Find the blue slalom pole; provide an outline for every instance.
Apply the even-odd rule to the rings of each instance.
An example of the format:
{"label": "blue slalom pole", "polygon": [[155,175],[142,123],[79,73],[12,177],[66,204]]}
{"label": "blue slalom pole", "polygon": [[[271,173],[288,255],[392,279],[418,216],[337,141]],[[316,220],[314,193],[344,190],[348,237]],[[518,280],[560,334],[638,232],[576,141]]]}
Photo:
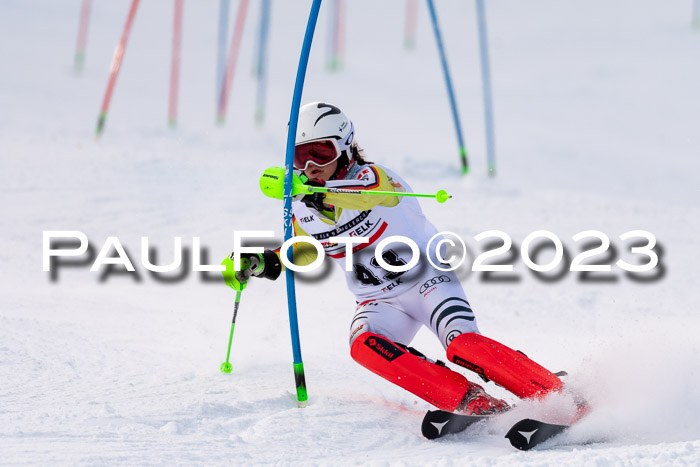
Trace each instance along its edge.
{"label": "blue slalom pole", "polygon": [[484,0],[476,0],[477,20],[480,50],[484,107],[485,117],[486,147],[487,151],[488,173],[491,176],[495,176],[495,153],[494,130],[491,91],[491,82],[486,18],[485,11],[485,4]]}
{"label": "blue slalom pole", "polygon": [[257,61],[256,73],[258,80],[256,99],[256,106],[255,119],[258,124],[262,124],[264,120],[265,108],[266,86],[266,59],[269,30],[270,16],[270,0],[262,0],[261,5],[261,16],[259,32],[258,54]]}
{"label": "blue slalom pole", "polygon": [[458,114],[451,81],[446,57],[439,28],[438,22],[433,0],[427,0],[428,6],[437,43],[449,97],[455,126],[457,135],[462,166],[462,173],[467,174],[469,170],[466,147],[463,140],[460,121]]}
{"label": "blue slalom pole", "polygon": [[[290,240],[293,230],[292,205],[292,195],[293,161],[299,108],[312,40],[322,0],[314,0],[311,9],[303,43],[296,79],[290,116],[286,152],[284,192],[284,241]],[[305,407],[308,399],[301,353],[297,315],[294,275],[292,269],[286,268],[286,281],[291,335],[293,351],[295,380],[297,393],[297,399],[299,407]],[[288,248],[287,257],[289,261],[293,263],[293,248]]]}
{"label": "blue slalom pole", "polygon": [[229,13],[230,0],[220,0],[219,13],[219,24],[217,45],[217,65],[215,103],[218,107],[225,72],[226,62],[226,46],[228,35]]}

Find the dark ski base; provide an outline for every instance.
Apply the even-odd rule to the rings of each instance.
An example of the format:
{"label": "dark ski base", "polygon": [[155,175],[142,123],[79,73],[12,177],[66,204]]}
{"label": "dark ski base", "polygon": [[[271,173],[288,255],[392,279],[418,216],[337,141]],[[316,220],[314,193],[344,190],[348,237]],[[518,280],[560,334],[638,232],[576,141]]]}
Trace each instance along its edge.
{"label": "dark ski base", "polygon": [[459,433],[475,423],[488,418],[488,416],[464,415],[454,413],[440,410],[431,410],[426,413],[423,420],[421,428],[423,436],[429,439],[437,439],[449,434]]}
{"label": "dark ski base", "polygon": [[531,419],[523,419],[513,425],[506,435],[512,445],[519,450],[528,450],[549,439],[561,433],[567,429],[570,425],[563,425],[551,424]]}

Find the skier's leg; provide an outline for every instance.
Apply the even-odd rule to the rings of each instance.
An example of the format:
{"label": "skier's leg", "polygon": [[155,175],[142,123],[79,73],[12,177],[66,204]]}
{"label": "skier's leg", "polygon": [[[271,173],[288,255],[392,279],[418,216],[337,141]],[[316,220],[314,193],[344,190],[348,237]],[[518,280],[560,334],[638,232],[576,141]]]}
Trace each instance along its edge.
{"label": "skier's leg", "polygon": [[401,345],[395,341],[410,342],[420,327],[419,323],[402,311],[384,301],[368,301],[360,304],[352,324],[350,340],[352,358],[367,369],[410,392],[443,410],[456,411],[471,385],[464,376],[441,365],[428,360],[412,349]]}
{"label": "skier's leg", "polygon": [[561,389],[562,384],[558,377],[521,353],[480,334],[473,312],[456,275],[452,272],[444,272],[429,278],[414,291],[410,291],[401,296],[402,304],[406,306],[407,312],[416,319],[421,321],[436,334],[447,351],[447,356],[450,361],[471,370],[522,398],[536,397]]}
{"label": "skier's leg", "polygon": [[524,355],[496,341],[481,335],[477,327],[475,318],[459,281],[453,272],[442,272],[434,277],[430,277],[415,290],[402,294],[401,303],[412,317],[421,321],[436,334],[447,351],[447,356],[450,361],[473,371],[522,398],[536,397],[562,388],[562,384],[558,377]]}
{"label": "skier's leg", "polygon": [[487,337],[474,333],[464,333],[454,338],[447,349],[447,356],[449,360],[459,365],[474,371],[522,398],[541,397],[551,392],[561,390],[562,384],[557,376],[523,354]]}
{"label": "skier's leg", "polygon": [[[421,322],[435,334],[446,349],[454,339],[464,334],[479,334],[474,314],[456,275],[451,272],[439,272],[436,276],[428,275],[412,289],[398,297],[399,305],[414,319]],[[460,411],[480,414],[498,412],[508,409],[508,404],[504,401],[487,394],[480,385],[470,382],[470,386],[461,403]]]}

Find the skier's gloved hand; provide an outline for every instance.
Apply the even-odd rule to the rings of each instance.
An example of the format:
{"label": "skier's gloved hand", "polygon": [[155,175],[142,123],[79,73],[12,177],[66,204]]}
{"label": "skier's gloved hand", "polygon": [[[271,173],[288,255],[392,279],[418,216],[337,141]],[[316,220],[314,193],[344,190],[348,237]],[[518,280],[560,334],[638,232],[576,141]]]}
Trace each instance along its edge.
{"label": "skier's gloved hand", "polygon": [[[295,186],[299,185],[303,185],[307,183],[309,179],[301,170],[295,169],[293,172],[293,185]],[[306,191],[302,190],[301,192],[298,192],[292,197],[293,201],[301,201],[306,195]],[[284,191],[280,187],[280,192]],[[282,199],[281,197],[278,199]]]}
{"label": "skier's gloved hand", "polygon": [[240,253],[240,259],[241,267],[240,271],[235,271],[234,266],[234,253],[232,252],[228,257],[223,260],[221,264],[226,266],[226,270],[222,272],[226,285],[239,292],[245,289],[249,277],[263,277],[272,280],[278,279],[282,269],[280,259],[274,251],[265,249],[263,253]]}
{"label": "skier's gloved hand", "polygon": [[[300,200],[309,207],[313,208],[320,212],[323,210],[323,201],[325,197],[325,193],[309,193]],[[309,179],[304,183],[308,186],[321,187],[325,187],[325,181],[321,179]]]}

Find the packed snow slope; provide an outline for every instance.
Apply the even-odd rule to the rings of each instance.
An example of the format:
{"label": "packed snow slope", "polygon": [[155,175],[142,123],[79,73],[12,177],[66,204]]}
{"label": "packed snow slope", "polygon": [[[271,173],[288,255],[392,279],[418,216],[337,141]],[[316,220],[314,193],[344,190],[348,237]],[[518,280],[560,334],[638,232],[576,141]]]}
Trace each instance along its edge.
{"label": "packed snow slope", "polygon": [[[311,464],[436,465],[700,464],[700,351],[697,309],[700,153],[700,33],[690,28],[690,1],[488,1],[498,176],[487,177],[479,55],[473,2],[436,1],[471,163],[471,174],[461,177],[454,129],[427,8],[419,2],[416,49],[403,49],[405,1],[352,0],[347,5],[344,68],[335,74],[325,70],[330,5],[323,2],[302,101],[324,100],[340,106],[355,122],[357,139],[370,158],[399,172],[418,193],[446,189],[454,197],[444,204],[421,200],[424,211],[439,230],[455,232],[468,244],[467,262],[458,271],[483,333],[522,351],[551,369],[569,371],[568,385],[587,396],[595,410],[573,429],[534,452],[516,452],[502,436],[511,423],[524,416],[550,417],[567,402],[554,398],[541,404],[526,403],[488,424],[434,443],[421,437],[420,422],[428,404],[359,367],[349,356],[347,338],[355,303],[336,267],[297,277],[300,338],[310,399],[307,409],[296,408],[284,281],[252,281],[243,294],[231,354],[233,373],[221,374],[235,294],[221,283],[193,272],[190,253],[181,271],[152,275],[141,263],[141,237],[147,235],[161,265],[173,261],[175,236],[189,252],[198,236],[204,262],[216,264],[232,249],[233,230],[275,230],[277,243],[282,239],[282,205],[261,195],[257,181],[265,167],[282,165],[294,82],[310,1],[273,1],[264,126],[253,122],[257,82],[252,73],[260,2],[250,6],[225,126],[215,125],[217,0],[185,2],[178,128],[166,127],[173,1],[141,1],[101,140],[93,136],[112,58],[130,1],[93,2],[84,72],[72,72],[81,1],[13,0],[0,2],[0,249],[2,295],[0,311],[0,464],[127,465]],[[92,261],[109,237],[117,237],[137,270],[129,274],[120,265],[92,272],[88,253],[46,273],[42,269],[42,231],[77,230],[88,236]],[[535,275],[518,253],[525,237],[536,230],[548,230],[560,237],[568,254],[554,271]],[[478,243],[473,237],[487,230],[505,231],[515,243],[511,251],[494,260],[514,264],[514,272],[489,275],[470,271],[473,260],[493,238]],[[612,265],[612,272],[583,275],[567,268],[591,238],[574,243],[572,236],[586,230],[600,230],[611,239],[611,249],[587,262]],[[650,274],[626,274],[614,262],[646,263],[619,235],[640,228],[656,236],[660,263]],[[425,330],[411,344],[433,358],[445,358],[439,342]],[[514,403],[516,398],[488,382],[486,389]],[[534,259],[544,265],[554,256],[547,247]]]}

